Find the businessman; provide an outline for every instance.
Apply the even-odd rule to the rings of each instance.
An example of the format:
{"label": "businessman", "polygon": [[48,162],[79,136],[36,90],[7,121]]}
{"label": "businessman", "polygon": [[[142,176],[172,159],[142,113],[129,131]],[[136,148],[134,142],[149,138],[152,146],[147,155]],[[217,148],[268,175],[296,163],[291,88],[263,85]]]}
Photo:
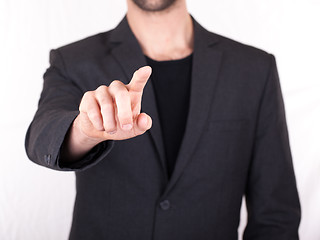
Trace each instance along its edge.
{"label": "businessman", "polygon": [[271,54],[207,31],[188,13],[185,0],[127,0],[128,10],[126,15],[116,28],[51,51],[50,65],[44,76],[44,83],[38,109],[26,135],[26,150],[30,159],[36,163],[59,171],[75,171],[77,190],[70,239],[151,240],[238,240],[239,214],[243,195],[245,197],[248,213],[248,220],[243,239],[250,240],[298,240],[298,228],[300,220],[300,207],[291,156],[283,102],[275,60]]}

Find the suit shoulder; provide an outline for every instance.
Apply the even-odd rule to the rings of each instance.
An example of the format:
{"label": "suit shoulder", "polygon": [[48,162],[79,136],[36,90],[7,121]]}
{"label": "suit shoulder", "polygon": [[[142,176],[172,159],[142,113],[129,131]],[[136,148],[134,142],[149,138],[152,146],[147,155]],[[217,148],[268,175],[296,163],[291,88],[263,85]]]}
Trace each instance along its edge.
{"label": "suit shoulder", "polygon": [[56,50],[60,52],[64,59],[67,61],[71,59],[74,61],[79,60],[90,59],[90,58],[98,56],[108,51],[108,47],[107,43],[110,33],[113,30],[109,30],[109,31],[96,34],[68,44],[60,47],[56,49]]}
{"label": "suit shoulder", "polygon": [[216,47],[224,53],[225,62],[230,66],[233,66],[235,69],[252,72],[265,75],[269,70],[271,65],[275,61],[275,57],[271,54],[263,50],[243,43],[224,36],[219,35],[215,33],[209,32],[212,38],[214,38],[217,40]]}
{"label": "suit shoulder", "polygon": [[226,51],[227,50],[236,50],[240,52],[243,52],[243,54],[251,54],[259,56],[267,56],[271,54],[267,52],[267,51],[239,41],[228,37],[217,34],[218,33],[208,32],[210,33],[212,37],[217,38],[222,45],[223,47],[227,47]]}
{"label": "suit shoulder", "polygon": [[274,58],[274,56],[266,51],[244,43],[235,40],[212,32],[209,32],[212,38],[214,38],[218,40],[218,48],[222,50],[225,53],[226,57],[232,58],[234,62],[237,62],[245,64],[255,66],[261,67],[266,66],[268,67],[270,64],[270,59]]}

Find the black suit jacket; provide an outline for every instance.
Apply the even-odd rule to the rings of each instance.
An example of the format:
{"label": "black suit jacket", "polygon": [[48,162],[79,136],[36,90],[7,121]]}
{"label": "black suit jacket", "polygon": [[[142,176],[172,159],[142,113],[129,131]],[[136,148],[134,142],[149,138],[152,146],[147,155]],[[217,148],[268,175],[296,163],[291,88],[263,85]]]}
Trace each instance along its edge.
{"label": "black suit jacket", "polygon": [[147,63],[137,41],[124,18],[114,30],[96,35],[52,51],[50,57],[50,66],[44,76],[44,83],[38,110],[26,136],[26,148],[29,158],[36,163],[53,169],[65,171],[73,169],[76,173],[76,185],[77,191],[70,239],[153,240],[236,240],[241,200],[245,195],[248,211],[248,222],[243,239],[290,240],[298,239],[297,231],[300,219],[300,209],[288,138],[283,101],[274,56],[207,31],[194,20],[194,48],[189,112],[185,133],[172,177],[168,180],[164,148],[152,82],[148,81],[143,93],[142,110],[153,118],[153,127],[143,135],[123,141],[105,141],[98,145],[80,161],[68,166],[62,164],[60,149],[66,134],[78,112],[78,108],[82,95],[89,90],[94,90],[101,85],[108,85],[116,78],[128,84],[134,71]]}

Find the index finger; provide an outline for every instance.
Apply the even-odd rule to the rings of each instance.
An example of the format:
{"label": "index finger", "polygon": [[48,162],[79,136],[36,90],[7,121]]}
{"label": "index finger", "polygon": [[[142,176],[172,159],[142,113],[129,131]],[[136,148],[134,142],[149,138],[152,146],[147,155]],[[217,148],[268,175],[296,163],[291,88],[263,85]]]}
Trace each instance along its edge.
{"label": "index finger", "polygon": [[144,66],[134,72],[133,76],[130,82],[127,86],[129,91],[137,92],[141,92],[142,93],[145,86],[151,74],[152,70],[150,66]]}

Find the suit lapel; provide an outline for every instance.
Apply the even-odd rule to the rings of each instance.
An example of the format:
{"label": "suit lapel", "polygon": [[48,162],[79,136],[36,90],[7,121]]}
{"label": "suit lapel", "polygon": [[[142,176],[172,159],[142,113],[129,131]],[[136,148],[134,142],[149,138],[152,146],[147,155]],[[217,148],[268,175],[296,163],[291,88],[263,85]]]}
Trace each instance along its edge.
{"label": "suit lapel", "polygon": [[[124,18],[116,28],[112,32],[110,40],[114,45],[111,51],[112,55],[120,65],[125,74],[127,78],[125,82],[126,84],[129,83],[135,70],[143,66],[147,65],[146,61],[139,44],[131,31],[126,18]],[[168,179],[167,173],[167,169],[165,157],[165,153],[159,117],[157,109],[156,99],[155,97],[151,79],[149,79],[144,89],[141,106],[141,111],[146,113],[151,116],[152,120],[152,126],[150,130],[148,130],[146,134],[150,134],[153,140],[155,146],[159,155],[161,165],[165,178]]]}
{"label": "suit lapel", "polygon": [[[217,41],[212,33],[210,33],[203,28],[194,20],[194,47],[190,99],[189,109],[185,132],[184,135],[176,162],[175,169],[163,195],[165,197],[178,180],[182,173],[186,165],[191,159],[200,137],[204,130],[204,128],[207,123],[208,115],[215,91],[214,91],[218,80],[218,76],[222,54],[222,52],[218,51],[214,46]],[[192,159],[192,161],[197,161],[197,159]]]}
{"label": "suit lapel", "polygon": [[[187,164],[191,159],[200,137],[207,122],[208,115],[213,98],[218,78],[222,53],[213,46],[219,41],[214,35],[203,28],[193,19],[194,27],[194,46],[191,85],[189,109],[185,132],[181,144],[174,171],[164,191],[163,196],[167,195],[177,182]],[[130,82],[133,72],[142,66],[146,65],[146,61],[139,44],[131,31],[126,18],[124,18],[118,26],[113,31],[109,40],[116,45],[110,50],[113,56],[120,65],[127,78],[126,83]],[[168,179],[167,170],[163,140],[159,117],[152,83],[149,79],[144,89],[141,110],[152,116],[153,124],[148,132],[151,136],[158,152],[161,166],[166,180]]]}

